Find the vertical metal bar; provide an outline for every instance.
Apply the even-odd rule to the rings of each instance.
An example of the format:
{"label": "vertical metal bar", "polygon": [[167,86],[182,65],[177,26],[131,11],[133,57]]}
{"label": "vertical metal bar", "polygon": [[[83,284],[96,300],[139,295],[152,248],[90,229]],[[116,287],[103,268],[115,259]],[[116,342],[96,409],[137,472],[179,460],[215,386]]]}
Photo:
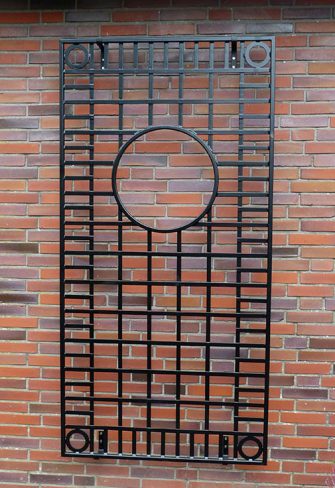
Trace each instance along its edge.
{"label": "vertical metal bar", "polygon": [[168,56],[169,44],[168,42],[164,42],[163,61],[163,65],[164,69],[168,69],[168,61],[169,63]]}
{"label": "vertical metal bar", "polygon": [[[211,316],[206,314],[206,331],[205,338],[206,342],[205,349],[205,369],[206,373],[205,378],[205,401],[208,402],[210,399],[210,352],[211,330]],[[212,274],[211,270],[212,266],[212,260],[211,256],[212,248],[212,231],[211,227],[212,217],[212,210],[210,209],[207,215],[207,221],[209,225],[207,227],[207,239],[206,252],[208,253],[206,259],[206,279],[207,283],[211,283]],[[206,286],[206,312],[211,312],[211,286]],[[210,408],[209,404],[205,402],[205,430],[209,430],[210,426]],[[208,437],[205,436],[205,457],[208,457]]]}
{"label": "vertical metal bar", "polygon": [[[209,47],[209,70],[210,68],[209,75],[209,100],[213,100],[208,102],[208,127],[209,131],[213,131],[213,113],[214,81],[214,75],[213,71],[214,65],[214,42],[210,42]],[[213,149],[213,134],[209,132],[208,139],[208,145]]]}
{"label": "vertical metal bar", "polygon": [[134,42],[133,48],[134,56],[134,68],[137,69],[138,69],[139,65],[139,57],[138,46],[138,42]]}
{"label": "vertical metal bar", "polygon": [[224,46],[224,68],[227,69],[229,68],[229,54],[231,42],[227,41],[225,41]]}
{"label": "vertical metal bar", "polygon": [[161,456],[164,457],[165,455],[165,444],[166,434],[164,430],[161,433]]}
{"label": "vertical metal bar", "polygon": [[[244,96],[244,90],[243,86],[244,82],[244,74],[242,71],[239,76],[239,97],[240,101],[239,106],[239,129],[240,131],[238,143],[238,159],[239,163],[238,168],[238,191],[239,195],[237,199],[237,235],[236,282],[241,284],[241,270],[242,260],[240,256],[242,249],[242,227],[243,213],[242,209],[243,203],[243,198],[242,194],[243,190],[243,162],[244,158],[243,147],[244,136],[243,132],[244,128],[244,104],[243,100]],[[238,283],[236,286],[236,311],[237,315],[236,320],[235,344],[235,372],[240,373],[240,361],[236,358],[240,358],[240,348],[238,344],[240,343],[240,334],[241,320],[239,315],[241,310],[241,304],[240,300],[241,296],[241,287]],[[237,433],[239,429],[239,391],[240,379],[239,374],[236,374],[234,381],[234,432],[234,458],[238,458],[238,443],[239,439]],[[244,68],[244,42],[240,42],[240,67]]]}
{"label": "vertical metal bar", "polygon": [[[176,286],[176,311],[181,311],[182,291],[180,283],[182,278],[182,258],[181,254],[182,250],[182,231],[177,231],[177,243],[176,274],[176,278],[178,283]],[[179,313],[176,317],[176,387],[176,400],[180,400],[181,392],[181,376],[179,372],[181,369],[181,347],[180,343],[181,339],[181,316]],[[176,456],[179,456],[180,452],[180,402],[176,402]]]}
{"label": "vertical metal bar", "polygon": [[121,71],[119,74],[119,99],[118,108],[119,112],[118,114],[119,136],[119,148],[122,146],[123,142],[123,111],[124,105],[120,102],[123,98],[124,79],[124,75],[123,71],[124,67],[124,46],[123,42],[119,42],[119,68]]}
{"label": "vertical metal bar", "polygon": [[192,431],[189,435],[189,440],[190,454],[189,454],[192,459],[194,456],[194,434]]}
{"label": "vertical metal bar", "polygon": [[179,65],[178,86],[178,125],[181,126],[183,125],[183,92],[184,70],[184,55],[185,43],[180,41],[179,46]]}
{"label": "vertical metal bar", "polygon": [[267,271],[267,292],[266,315],[266,338],[265,361],[265,368],[264,403],[265,407],[264,416],[263,458],[263,463],[267,463],[268,431],[268,415],[270,364],[270,343],[271,321],[271,301],[272,269],[272,242],[273,220],[273,190],[274,156],[274,141],[275,119],[275,38],[271,38],[271,52],[270,83],[270,128],[269,161],[269,177],[268,190],[269,194],[268,203],[268,226]]}
{"label": "vertical metal bar", "polygon": [[64,204],[65,204],[64,195],[65,188],[64,187],[65,168],[64,159],[64,45],[61,40],[59,47],[59,56],[60,68],[59,79],[60,101],[60,119],[59,119],[60,135],[60,206],[59,210],[60,214],[60,365],[61,399],[61,453],[64,457],[65,451],[65,421],[66,423],[65,414],[65,349],[65,315],[64,311],[65,307],[65,301],[64,297],[65,293],[65,288],[64,284],[65,274],[64,268],[65,264],[65,253],[64,226],[65,217]]}
{"label": "vertical metal bar", "polygon": [[[123,374],[121,370],[123,363],[122,357],[123,353],[123,345],[122,341],[123,337],[123,315],[119,312],[118,317],[118,370],[118,426],[122,428],[123,422],[123,404],[122,400],[123,392]],[[123,242],[123,225],[122,227],[123,213],[120,205],[118,208],[118,255],[118,310],[122,311],[123,305],[123,286],[122,282],[123,276],[123,260],[122,256]],[[119,100],[122,100],[123,96],[123,70],[124,66],[123,62],[124,58],[123,53],[123,43],[119,43],[119,68],[121,72],[119,74]],[[120,150],[123,143],[123,104],[119,104],[119,113],[118,118],[119,138],[118,142]],[[118,451],[121,455],[123,448],[123,434],[122,429],[118,429]]]}
{"label": "vertical metal bar", "polygon": [[154,44],[153,42],[149,42],[149,58],[148,62],[149,66],[149,72],[148,76],[149,80],[148,97],[149,98],[148,103],[148,126],[152,126],[153,124],[153,107],[154,85],[154,76],[153,72],[154,62]]}
{"label": "vertical metal bar", "polygon": [[[151,342],[147,342],[147,399],[146,403],[147,413],[147,454],[150,455],[151,453],[151,410],[152,404],[151,400],[152,388],[152,372],[151,374],[152,367],[151,354],[152,356]],[[147,260],[147,278],[148,282],[152,282],[152,256],[148,253]],[[152,285],[148,283],[147,288],[147,309],[148,311],[152,310]],[[151,314],[148,314],[147,319],[147,340],[150,341],[152,340],[152,318]],[[147,251],[151,254],[152,248],[152,232],[147,230]]]}
{"label": "vertical metal bar", "polygon": [[[94,129],[94,73],[89,73],[89,86],[90,84],[89,95],[90,102],[89,111],[89,128],[91,132],[89,138],[90,149],[89,150],[89,157],[90,161],[89,168],[89,174],[90,178],[89,183],[89,188],[90,192],[89,197],[89,203],[90,207],[89,212],[89,218],[90,222],[89,227],[89,263],[90,267],[88,272],[90,281],[89,286],[89,297],[90,311],[89,315],[90,325],[89,333],[90,343],[89,347],[90,353],[90,409],[90,436],[91,448],[93,451],[94,441],[94,397],[95,393],[94,382],[94,347],[95,329],[94,325],[95,321],[95,315],[94,310],[95,306],[94,299],[94,228],[95,230],[94,221],[94,147],[95,137],[93,133]],[[94,44],[90,42],[90,55],[91,63],[94,63]]]}
{"label": "vertical metal bar", "polygon": [[136,437],[137,433],[136,430],[133,430],[132,433],[132,454],[136,455],[137,448]]}

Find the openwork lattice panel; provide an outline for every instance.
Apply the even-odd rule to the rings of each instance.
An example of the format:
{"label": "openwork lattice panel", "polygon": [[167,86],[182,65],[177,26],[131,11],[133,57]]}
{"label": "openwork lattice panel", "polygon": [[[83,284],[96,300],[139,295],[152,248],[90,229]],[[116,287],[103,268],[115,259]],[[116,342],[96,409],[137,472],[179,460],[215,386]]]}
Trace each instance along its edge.
{"label": "openwork lattice panel", "polygon": [[271,271],[273,133],[274,119],[274,40],[270,37],[218,37],[166,38],[154,37],[63,40],[61,44],[61,334],[62,455],[234,463],[264,464],[267,456]]}

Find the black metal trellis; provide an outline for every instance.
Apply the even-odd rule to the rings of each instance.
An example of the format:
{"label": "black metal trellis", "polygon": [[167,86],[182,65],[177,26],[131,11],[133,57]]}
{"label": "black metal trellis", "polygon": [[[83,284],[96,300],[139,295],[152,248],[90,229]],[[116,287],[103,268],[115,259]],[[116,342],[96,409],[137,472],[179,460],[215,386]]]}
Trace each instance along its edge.
{"label": "black metal trellis", "polygon": [[[60,202],[61,234],[60,238],[61,398],[62,454],[66,456],[126,458],[230,463],[265,464],[267,460],[270,330],[274,100],[274,39],[270,37],[217,36],[213,37],[130,37],[63,40],[60,47],[60,169]],[[123,203],[117,189],[117,169],[122,155],[132,142],[144,134],[163,129],[180,131],[201,144],[210,158],[214,173],[212,197],[198,218],[165,233],[135,219]],[[186,259],[205,261],[203,281],[184,278]],[[169,268],[169,259],[175,259],[175,279],[156,278],[155,263],[158,257],[164,259],[164,267]],[[157,306],[156,287],[175,289],[175,307]],[[184,290],[204,290],[200,308],[192,309],[183,305]],[[139,276],[132,275],[126,264],[130,258],[145,259],[145,268]],[[130,300],[134,288],[146,288],[140,305]],[[186,88],[191,78],[203,81],[206,92]],[[201,127],[191,127],[191,117],[203,114],[205,121]],[[173,348],[174,363],[159,356],[164,348]],[[194,363],[184,365],[185,351],[199,353]],[[186,232],[203,243],[202,247],[189,240],[183,240]],[[214,290],[227,290],[214,306]],[[220,280],[215,277],[221,262],[227,267]],[[219,303],[233,294],[234,308]],[[162,117],[157,107],[161,104],[168,106],[167,114]],[[134,362],[137,349],[143,354],[139,363]],[[166,239],[160,248],[158,233]],[[201,392],[193,393],[192,386]]]}

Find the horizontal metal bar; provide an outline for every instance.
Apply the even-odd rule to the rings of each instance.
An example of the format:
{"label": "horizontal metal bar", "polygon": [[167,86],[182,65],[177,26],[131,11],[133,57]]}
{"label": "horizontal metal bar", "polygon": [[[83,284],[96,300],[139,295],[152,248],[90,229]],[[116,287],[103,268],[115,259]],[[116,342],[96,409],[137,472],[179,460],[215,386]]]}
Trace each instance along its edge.
{"label": "horizontal metal bar", "polygon": [[244,392],[258,393],[259,392],[263,393],[265,392],[265,388],[255,387],[256,388],[250,387],[243,387],[239,386],[235,388],[238,390],[238,391],[243,393]]}
{"label": "horizontal metal bar", "polygon": [[[90,458],[119,459],[159,461],[183,462],[212,463],[243,465],[251,465],[251,461],[242,459],[230,458],[226,456],[218,457],[211,456],[205,457],[184,455],[172,456],[174,455],[135,454],[137,453],[131,454],[121,452],[117,454],[93,452],[92,453],[74,452],[65,452],[64,457]],[[264,461],[257,460],[253,460],[252,465],[264,465]]]}
{"label": "horizontal metal bar", "polygon": [[195,341],[183,341],[153,340],[143,339],[139,340],[110,338],[101,339],[95,338],[67,338],[63,341],[67,343],[88,344],[92,343],[97,344],[112,344],[135,345],[165,346],[173,346],[189,347],[232,348],[236,347],[245,348],[251,348],[264,349],[266,344],[256,343],[243,343],[243,342],[219,343],[204,341],[199,342]]}
{"label": "horizontal metal bar", "polygon": [[204,287],[218,287],[229,288],[237,286],[241,286],[251,288],[262,288],[266,286],[265,284],[261,283],[250,283],[238,282],[226,283],[218,282],[178,281],[169,281],[147,280],[109,280],[87,279],[88,280],[80,279],[65,279],[64,282],[66,284],[87,284],[92,283],[98,285],[117,285],[121,284],[126,285],[140,285],[161,286]]}
{"label": "horizontal metal bar", "polygon": [[[98,426],[90,424],[86,426],[68,423],[64,424],[66,429],[86,429],[115,431],[134,432],[141,432],[164,433],[166,434],[179,432],[181,434],[193,434],[222,435],[220,434],[229,435],[233,435],[235,434],[243,436],[244,435],[249,435],[250,433],[243,430],[219,430],[201,429],[201,431],[198,429],[173,428],[165,427],[151,427],[120,426],[100,425]],[[263,437],[264,435],[264,431],[253,431],[252,435]]]}
{"label": "horizontal metal bar", "polygon": [[235,418],[239,421],[257,422],[263,423],[264,421],[264,419],[257,417],[250,417],[236,416]]}
{"label": "horizontal metal bar", "polygon": [[[194,376],[237,377],[243,377],[247,378],[251,377],[256,378],[264,378],[266,373],[244,372],[228,372],[206,371],[201,371],[197,370],[191,371],[187,370],[164,370],[158,369],[118,368],[114,368],[72,367],[65,367],[64,370],[66,372],[90,372],[101,373],[105,372],[114,373],[140,373],[161,374],[168,375],[175,374],[189,376]],[[75,382],[69,381],[65,381],[65,386],[73,386]],[[82,385],[85,383],[76,382],[80,385]],[[86,382],[86,383],[90,384],[90,382]]]}
{"label": "horizontal metal bar", "polygon": [[93,205],[85,204],[81,205],[77,204],[66,204],[65,206],[64,204],[64,209],[67,210],[88,210],[93,208]]}
{"label": "horizontal metal bar", "polygon": [[64,326],[65,328],[74,329],[88,328],[92,328],[93,326],[94,325],[89,323],[87,324],[80,324],[82,323],[77,324],[65,323]]}
{"label": "horizontal metal bar", "polygon": [[65,176],[64,179],[64,181],[91,181],[95,178],[92,176]]}
{"label": "horizontal metal bar", "polygon": [[66,410],[65,413],[67,415],[89,416],[92,415],[93,411],[76,411]]}
{"label": "horizontal metal bar", "polygon": [[73,161],[69,161],[65,160],[64,163],[65,166],[113,166],[114,162],[112,159],[112,161],[104,160],[93,160]]}
{"label": "horizontal metal bar", "polygon": [[[81,308],[65,308],[65,313],[85,313],[107,315],[124,315],[147,316],[169,316],[174,317],[174,316],[197,317],[210,317],[233,318],[239,317],[243,319],[266,318],[266,314],[262,313],[241,312],[231,313],[190,311],[143,310],[119,309],[116,310],[110,309],[93,309],[89,308],[85,309]],[[94,295],[77,295],[78,299],[87,299],[92,297]],[[75,300],[76,296],[72,295],[67,295],[64,297]],[[261,287],[267,288],[266,283]],[[246,286],[243,283],[242,286]]]}
{"label": "horizontal metal bar", "polygon": [[[121,402],[122,403],[146,404],[179,405],[194,405],[225,406],[233,406],[238,405],[239,407],[260,408],[264,407],[263,403],[242,402],[234,401],[194,400],[155,398],[149,398],[145,397],[141,398],[126,398],[120,397],[112,398],[110,397],[103,400],[99,399],[96,397],[90,397],[90,400],[97,401],[115,403]],[[64,413],[75,415],[89,415],[91,412],[75,411],[68,410]],[[71,398],[65,396],[65,400],[71,401]],[[81,398],[80,401],[87,401],[86,398]],[[78,397],[74,397],[77,401],[78,401]]]}
{"label": "horizontal metal bar", "polygon": [[193,35],[161,36],[114,36],[100,38],[98,37],[87,37],[72,39],[74,38],[66,38],[59,40],[63,44],[97,44],[100,42],[106,44],[143,43],[146,44],[154,42],[174,44],[182,42],[189,42],[193,43],[200,42],[225,42],[230,43],[234,41],[274,41],[275,37],[270,35],[263,36],[261,35],[233,35],[206,36],[202,35]]}
{"label": "horizontal metal bar", "polygon": [[94,84],[65,84],[64,87],[65,90],[89,90],[94,88]]}
{"label": "horizontal metal bar", "polygon": [[241,161],[218,161],[217,164],[218,166],[229,167],[264,167],[269,168],[269,162],[265,161],[245,161],[239,160]]}
{"label": "horizontal metal bar", "polygon": [[64,196],[91,196],[89,195],[96,196],[114,196],[114,192],[110,191],[100,191],[88,190],[86,191],[66,191],[64,192]]}
{"label": "horizontal metal bar", "polygon": [[64,236],[64,240],[77,241],[85,241],[89,240],[94,239],[94,235],[89,235],[85,236],[79,235],[81,236]]}
{"label": "horizontal metal bar", "polygon": [[90,99],[85,100],[77,99],[70,99],[64,100],[64,104],[83,105],[93,105],[97,104],[102,105],[138,105],[145,104],[143,105],[152,104],[174,104],[178,103],[189,104],[202,104],[206,105],[210,103],[221,104],[239,104],[248,103],[252,104],[261,103],[270,103],[270,98],[262,98],[258,99],[254,98],[234,98],[220,99],[208,98],[192,99],[184,98],[180,99],[176,98],[169,98],[135,99]]}
{"label": "horizontal metal bar", "polygon": [[218,198],[219,197],[268,197],[270,193],[266,192],[247,191],[233,192],[223,192],[221,191],[217,193]]}
{"label": "horizontal metal bar", "polygon": [[81,251],[73,250],[67,250],[63,253],[66,255],[72,255],[83,256],[87,255],[104,256],[116,256],[120,255],[125,256],[148,256],[171,257],[175,257],[179,256],[186,257],[198,257],[227,258],[234,258],[238,257],[242,258],[267,258],[267,253],[239,253],[201,252],[183,252],[173,251],[169,252],[165,251],[112,251],[86,250]]}
{"label": "horizontal metal bar", "polygon": [[186,68],[182,69],[178,68],[146,68],[142,69],[138,68],[128,68],[118,69],[116,68],[112,69],[110,68],[102,70],[99,68],[85,69],[81,68],[80,70],[76,69],[69,69],[65,70],[65,74],[87,75],[91,74],[93,75],[101,73],[112,75],[139,75],[143,74],[144,75],[153,74],[158,76],[163,75],[195,74],[206,73],[204,74],[214,73],[212,74],[218,73],[235,74],[240,73],[251,74],[255,74],[259,73],[264,74],[269,73],[269,68],[211,68]]}
{"label": "horizontal metal bar", "polygon": [[[131,135],[136,134],[138,130],[125,129],[121,130],[117,129],[66,129],[64,132],[65,135],[118,135],[122,134],[127,135]],[[200,135],[212,134],[217,135],[267,135],[271,132],[267,129],[247,129],[243,130],[235,129],[209,129],[207,130],[201,129],[193,131]]]}
{"label": "horizontal metal bar", "polygon": [[71,150],[81,150],[88,151],[94,149],[94,145],[92,144],[89,144],[85,145],[65,145],[64,147],[64,151]]}
{"label": "horizontal metal bar", "polygon": [[[221,222],[214,222],[216,221],[208,222],[204,221],[198,225],[201,226],[216,228],[246,228],[261,227],[268,228],[268,222],[231,222],[227,223]],[[86,219],[88,220],[82,221],[77,220],[73,221],[65,221],[64,224],[66,226],[86,226],[90,225],[97,226],[116,226],[125,227],[135,225],[129,221],[111,221],[97,220],[93,221]],[[183,255],[187,254],[184,251]]]}

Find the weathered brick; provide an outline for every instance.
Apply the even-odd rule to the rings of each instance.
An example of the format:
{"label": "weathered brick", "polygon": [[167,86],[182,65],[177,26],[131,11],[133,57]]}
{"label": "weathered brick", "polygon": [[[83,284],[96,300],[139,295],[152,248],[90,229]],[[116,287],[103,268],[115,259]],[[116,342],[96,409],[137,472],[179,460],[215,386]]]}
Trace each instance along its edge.
{"label": "weathered brick", "polygon": [[65,21],[68,22],[101,22],[101,21],[105,22],[110,20],[110,13],[106,11],[90,10],[88,11],[71,11],[65,13]]}

